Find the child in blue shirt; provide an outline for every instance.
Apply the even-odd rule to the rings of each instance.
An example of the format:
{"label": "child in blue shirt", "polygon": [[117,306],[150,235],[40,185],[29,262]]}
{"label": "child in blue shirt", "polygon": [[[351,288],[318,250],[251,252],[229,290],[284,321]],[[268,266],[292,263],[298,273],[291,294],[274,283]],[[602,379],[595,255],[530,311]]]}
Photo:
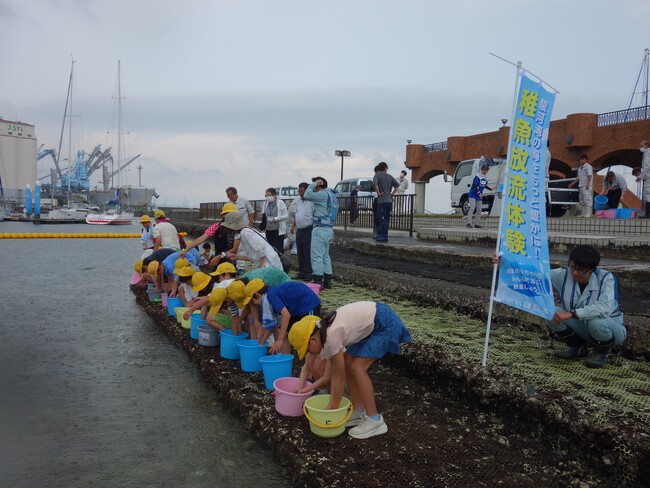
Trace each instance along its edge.
{"label": "child in blue shirt", "polygon": [[[281,353],[290,354],[290,346],[287,337],[288,332],[293,324],[308,315],[319,314],[321,302],[317,295],[305,283],[292,281],[284,282],[274,286],[268,286],[260,279],[253,279],[246,286],[246,300],[254,304],[257,309],[254,313],[261,312],[264,331],[258,341],[263,345],[273,331],[274,333],[275,341],[270,350],[270,354]],[[280,324],[275,319],[276,315],[280,315]]]}
{"label": "child in blue shirt", "polygon": [[[489,164],[482,164],[479,173],[475,176],[470,188],[469,197],[469,201],[470,205],[467,217],[467,227],[471,228],[473,227],[481,229],[480,220],[482,209],[482,201],[483,193],[485,189],[491,190],[491,188],[487,186],[487,181],[486,176],[489,170]],[[476,225],[472,225],[472,220],[474,212],[476,215]]]}

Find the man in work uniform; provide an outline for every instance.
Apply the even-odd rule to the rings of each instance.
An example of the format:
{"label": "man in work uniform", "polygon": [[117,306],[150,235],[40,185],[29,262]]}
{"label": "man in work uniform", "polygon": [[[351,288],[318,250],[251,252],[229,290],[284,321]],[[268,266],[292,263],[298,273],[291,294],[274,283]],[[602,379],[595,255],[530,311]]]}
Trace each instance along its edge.
{"label": "man in work uniform", "polygon": [[329,255],[329,248],[333,240],[333,230],[335,215],[338,205],[335,194],[328,187],[327,180],[321,177],[315,177],[305,191],[304,199],[313,203],[313,214],[312,219],[313,225],[311,247],[312,278],[314,283],[322,284],[323,288],[331,288],[332,272],[331,259]]}
{"label": "man in work uniform", "polygon": [[567,186],[571,188],[577,184],[580,192],[579,194],[580,204],[582,211],[582,217],[588,218],[593,216],[593,187],[592,183],[593,177],[593,168],[589,163],[587,154],[581,154],[579,158],[580,163],[577,178]]}
{"label": "man in work uniform", "polygon": [[639,171],[634,171],[633,175],[637,177],[635,182],[643,181],[643,198],[645,209],[645,213],[644,218],[650,218],[650,149],[648,140],[642,141],[640,150],[643,154],[641,167]]}

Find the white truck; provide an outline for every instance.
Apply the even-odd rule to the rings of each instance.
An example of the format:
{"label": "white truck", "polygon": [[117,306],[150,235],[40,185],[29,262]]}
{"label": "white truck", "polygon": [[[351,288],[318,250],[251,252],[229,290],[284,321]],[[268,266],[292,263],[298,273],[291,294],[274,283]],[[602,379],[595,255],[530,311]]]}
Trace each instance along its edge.
{"label": "white truck", "polygon": [[[466,216],[469,211],[469,192],[474,176],[479,173],[482,157],[461,161],[458,165],[451,181],[451,206],[461,211]],[[579,205],[578,188],[570,189],[566,187],[575,178],[551,180],[546,194],[547,216],[561,217],[571,205]],[[482,209],[493,215],[499,215],[501,210],[502,190],[505,173],[505,158],[492,158],[493,163],[486,176],[490,190],[486,189],[483,195]],[[450,181],[446,172],[443,177],[446,182]]]}

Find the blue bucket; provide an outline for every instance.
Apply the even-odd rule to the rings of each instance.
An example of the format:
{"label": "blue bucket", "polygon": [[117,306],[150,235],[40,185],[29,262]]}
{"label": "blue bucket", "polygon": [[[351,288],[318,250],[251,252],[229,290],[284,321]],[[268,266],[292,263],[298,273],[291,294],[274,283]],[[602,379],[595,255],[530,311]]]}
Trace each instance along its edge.
{"label": "blue bucket", "polygon": [[259,359],[267,355],[267,351],[268,343],[260,345],[256,339],[251,340],[244,340],[239,342],[238,345],[240,353],[242,371],[247,372],[257,372],[262,370],[262,368]]}
{"label": "blue bucket", "polygon": [[632,208],[619,208],[621,209],[617,209],[617,218],[624,219],[631,219],[636,217],[636,209]]}
{"label": "blue bucket", "polygon": [[176,313],[175,313],[174,309],[178,307],[183,307],[183,304],[181,298],[169,298],[168,296],[167,302],[168,314],[173,317],[176,317]]}
{"label": "blue bucket", "polygon": [[597,195],[594,199],[594,209],[597,210],[605,210],[607,207],[608,199],[606,196],[602,195]]}
{"label": "blue bucket", "polygon": [[248,334],[244,332],[240,332],[237,336],[233,336],[232,330],[220,330],[220,356],[225,359],[234,360],[240,360],[240,353],[238,345],[238,342],[248,339]]}
{"label": "blue bucket", "polygon": [[294,357],[290,354],[279,354],[275,355],[271,355],[260,358],[259,361],[262,367],[266,389],[270,390],[274,389],[274,383],[278,378],[292,377],[292,366]]}
{"label": "blue bucket", "polygon": [[190,320],[190,335],[192,339],[197,340],[199,339],[199,332],[198,328],[202,325],[206,325],[206,320],[201,318],[200,310],[191,315]]}

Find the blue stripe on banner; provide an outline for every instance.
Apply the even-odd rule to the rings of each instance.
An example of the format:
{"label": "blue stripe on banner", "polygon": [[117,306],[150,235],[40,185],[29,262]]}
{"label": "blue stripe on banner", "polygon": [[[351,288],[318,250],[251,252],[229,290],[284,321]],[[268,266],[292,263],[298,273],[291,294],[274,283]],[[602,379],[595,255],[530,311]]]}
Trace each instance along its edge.
{"label": "blue stripe on banner", "polygon": [[545,182],[547,139],[555,93],[548,92],[541,84],[522,74],[520,83],[514,120],[510,132],[510,141],[503,204],[500,243],[501,260],[495,300],[550,320],[555,312],[550,274],[545,205]]}

